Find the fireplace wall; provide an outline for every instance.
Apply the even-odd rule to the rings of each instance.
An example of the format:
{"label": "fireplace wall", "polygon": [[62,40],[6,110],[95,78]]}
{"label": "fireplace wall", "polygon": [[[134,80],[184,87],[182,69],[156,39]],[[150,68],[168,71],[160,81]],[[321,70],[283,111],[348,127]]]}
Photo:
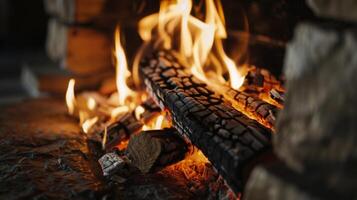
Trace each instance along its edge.
{"label": "fireplace wall", "polygon": [[356,108],[357,95],[354,85],[356,80],[357,70],[356,50],[357,44],[355,11],[357,7],[355,1],[336,1],[308,0],[308,4],[320,18],[319,21],[310,21],[301,23],[296,27],[293,40],[288,44],[284,67],[284,71],[287,81],[287,97],[284,109],[280,114],[277,126],[277,133],[274,138],[274,150],[282,161],[271,166],[257,167],[252,174],[245,192],[245,199],[353,199],[357,198],[356,187],[356,129]]}

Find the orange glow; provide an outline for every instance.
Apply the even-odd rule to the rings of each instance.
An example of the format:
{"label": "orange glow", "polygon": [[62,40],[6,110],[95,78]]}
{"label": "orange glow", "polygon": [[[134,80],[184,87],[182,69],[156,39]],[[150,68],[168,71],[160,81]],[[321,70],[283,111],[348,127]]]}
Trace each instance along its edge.
{"label": "orange glow", "polygon": [[159,130],[165,128],[171,127],[171,123],[166,117],[166,113],[162,113],[156,117],[149,122],[144,125],[142,129],[143,130],[145,131],[150,130]]}
{"label": "orange glow", "polygon": [[126,149],[129,143],[129,140],[125,140],[123,141],[122,141],[115,147],[121,151]]}

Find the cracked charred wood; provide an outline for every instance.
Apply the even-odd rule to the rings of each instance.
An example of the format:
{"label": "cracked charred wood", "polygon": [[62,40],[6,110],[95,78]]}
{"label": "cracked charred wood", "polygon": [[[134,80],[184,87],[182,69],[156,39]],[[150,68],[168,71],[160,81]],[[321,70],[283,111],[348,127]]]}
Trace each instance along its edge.
{"label": "cracked charred wood", "polygon": [[130,138],[130,135],[135,134],[140,132],[143,126],[143,123],[134,116],[136,115],[132,112],[131,112],[124,114],[118,121],[113,124],[112,124],[107,128],[107,132],[105,135],[105,130],[102,132],[100,134],[102,138],[106,136],[106,139],[105,150],[108,151],[112,150],[116,146],[122,141],[126,140]]}
{"label": "cracked charred wood", "polygon": [[244,92],[241,92],[232,88],[228,86],[219,86],[216,91],[223,91],[218,93],[223,95],[226,100],[236,109],[251,118],[257,121],[264,126],[270,129],[274,130],[274,127],[277,115],[280,109],[275,106],[268,103],[256,97],[250,95]]}
{"label": "cracked charred wood", "polygon": [[172,53],[160,51],[144,58],[141,63],[140,70],[148,91],[161,108],[169,111],[172,118],[174,127],[183,135],[187,137],[191,142],[201,150],[225,179],[235,192],[241,191],[244,184],[242,178],[242,172],[246,166],[256,158],[264,154],[267,150],[271,148],[271,131],[238,111],[224,101],[223,97],[216,94],[208,88],[206,84],[201,82],[191,74],[186,72],[187,68],[180,64]]}
{"label": "cracked charred wood", "polygon": [[152,98],[149,98],[141,104],[141,107],[143,107],[145,111],[139,116],[141,120],[145,123],[146,123],[150,122],[153,118],[157,117],[161,112],[161,109],[155,102]]}
{"label": "cracked charred wood", "polygon": [[260,99],[281,109],[283,108],[283,101],[279,101],[282,99],[275,99],[271,92],[273,90],[281,94],[285,93],[285,89],[280,81],[273,75],[267,70],[255,67],[252,67],[248,72],[245,78],[245,80],[243,85],[240,89],[240,91],[242,91],[248,94],[249,96]]}
{"label": "cracked charred wood", "polygon": [[145,109],[143,113],[140,114],[140,116],[136,116],[135,111],[129,112],[120,117],[117,122],[114,123],[107,127],[107,132],[105,135],[105,129],[99,134],[102,138],[106,135],[106,140],[105,149],[108,151],[112,150],[116,146],[122,141],[129,139],[132,134],[138,133],[142,130],[143,124],[152,120],[156,116],[160,114],[161,110],[152,99],[148,99],[140,105]]}
{"label": "cracked charred wood", "polygon": [[128,146],[126,152],[127,157],[131,160],[131,164],[138,168],[142,173],[147,173],[152,171],[156,171],[171,164],[175,163],[184,159],[186,155],[190,155],[190,146],[178,133],[175,128],[168,128],[161,130],[156,130],[144,131],[136,135],[134,135],[130,138]]}
{"label": "cracked charred wood", "polygon": [[275,89],[279,91],[285,91],[285,90],[281,83],[275,76],[271,74],[268,70],[256,67],[254,67],[249,70],[247,75],[246,75],[244,84],[243,85],[246,89],[247,90],[251,90],[260,91],[258,92],[264,91],[268,92],[272,89]]}
{"label": "cracked charred wood", "polygon": [[285,101],[285,94],[282,92],[275,90],[277,89],[273,89],[269,92],[271,99],[272,99],[278,103],[283,104]]}

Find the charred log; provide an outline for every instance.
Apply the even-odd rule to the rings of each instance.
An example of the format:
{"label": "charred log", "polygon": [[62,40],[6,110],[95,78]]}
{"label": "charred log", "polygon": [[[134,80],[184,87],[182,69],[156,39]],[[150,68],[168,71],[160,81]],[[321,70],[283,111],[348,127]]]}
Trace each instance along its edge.
{"label": "charred log", "polygon": [[[279,93],[282,97],[285,90],[285,88],[284,88],[282,83],[273,75],[267,70],[255,67],[254,67],[249,70],[249,71],[245,78],[245,81],[241,90],[242,91],[248,94],[252,97],[258,98],[263,100],[270,104],[271,104],[281,109],[283,108],[283,99],[279,97],[277,99],[275,94]],[[272,95],[271,91],[275,91],[278,92],[273,95]]]}
{"label": "charred log", "polygon": [[255,67],[252,67],[248,72],[248,73],[245,78],[245,82],[243,86],[245,86],[247,90],[253,90],[261,92],[264,91],[270,91],[271,89],[275,89],[279,91],[283,91],[285,90],[281,83],[275,76],[271,74],[268,70]]}
{"label": "charred log", "polygon": [[236,90],[229,87],[222,87],[223,92],[221,93],[225,98],[227,100],[231,103],[233,107],[251,118],[257,121],[264,126],[270,129],[274,129],[274,127],[277,115],[280,109],[275,106],[248,94],[247,93]]}
{"label": "charred log", "polygon": [[142,173],[147,173],[165,167],[170,164],[180,161],[185,158],[185,156],[189,151],[189,147],[187,143],[178,135],[177,131],[173,128],[169,128],[169,129],[145,131],[137,135],[133,135],[130,139],[126,153],[132,164],[138,168],[139,168]]}
{"label": "charred log", "polygon": [[252,160],[259,155],[263,154],[265,150],[271,148],[271,131],[261,125],[257,122],[248,118],[243,114],[224,102],[223,97],[216,94],[212,91],[203,83],[188,73],[186,73],[186,69],[170,52],[160,52],[147,57],[141,63],[140,70],[145,82],[148,91],[151,95],[159,104],[162,109],[166,109],[170,112],[174,125],[180,133],[185,136],[204,153],[215,167],[222,175],[228,183],[236,192],[241,191],[243,184],[241,177],[243,168]]}
{"label": "charred log", "polygon": [[143,127],[143,123],[137,119],[136,118],[134,113],[130,112],[131,113],[127,113],[120,118],[117,122],[111,125],[107,128],[107,133],[106,135],[104,130],[101,134],[102,137],[106,137],[107,142],[106,143],[105,148],[107,151],[112,149],[122,141],[129,139],[131,134],[139,133]]}
{"label": "charred log", "polygon": [[134,111],[125,114],[118,119],[118,121],[110,125],[107,129],[106,135],[104,129],[100,134],[101,138],[106,137],[106,141],[105,149],[108,151],[112,150],[115,146],[119,144],[121,141],[128,140],[132,134],[136,134],[140,132],[144,124],[142,124],[151,120],[156,116],[160,114],[161,110],[155,103],[152,99],[148,99],[140,105],[146,110],[139,116],[140,119],[137,118]]}

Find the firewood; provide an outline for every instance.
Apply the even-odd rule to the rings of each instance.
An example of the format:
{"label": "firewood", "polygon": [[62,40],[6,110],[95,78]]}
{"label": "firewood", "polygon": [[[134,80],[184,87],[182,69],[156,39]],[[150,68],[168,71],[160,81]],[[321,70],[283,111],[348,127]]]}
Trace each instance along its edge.
{"label": "firewood", "polygon": [[285,97],[284,93],[280,92],[275,89],[271,89],[269,93],[270,93],[270,97],[278,103],[283,104],[285,101]]}
{"label": "firewood", "polygon": [[264,101],[280,109],[284,108],[283,107],[283,102],[280,98],[278,99],[274,99],[275,95],[274,97],[271,92],[273,90],[277,92],[282,96],[285,91],[285,89],[282,83],[275,76],[271,74],[268,70],[259,68],[254,66],[249,71],[245,78],[245,82],[240,90],[246,93],[250,96],[254,98],[262,99]]}
{"label": "firewood", "polygon": [[[121,116],[117,122],[111,125],[107,128],[107,141],[105,147],[106,150],[109,151],[111,150],[122,141],[129,139],[129,138],[131,134],[135,134],[140,132],[143,125],[135,116],[133,112],[132,112],[124,114],[122,117]],[[105,136],[104,131],[100,133],[100,134],[102,138]]]}
{"label": "firewood", "polygon": [[[135,111],[131,111],[127,113],[122,116],[114,123],[107,127],[107,134],[106,143],[105,147],[106,151],[110,151],[117,145],[121,142],[130,138],[131,135],[136,134],[140,132],[144,124],[148,122],[161,113],[161,109],[157,106],[153,100],[149,98],[149,99],[145,101],[140,105],[146,110],[139,116],[139,118],[135,115]],[[102,139],[105,134],[103,129],[99,134]]]}
{"label": "firewood", "polygon": [[134,135],[130,138],[128,146],[126,153],[128,157],[131,161],[133,165],[137,167],[143,173],[147,173],[154,170],[160,169],[168,165],[179,161],[183,159],[187,153],[189,148],[185,140],[180,137],[177,132],[174,128],[168,128],[161,130],[154,130],[141,132],[140,134]]}
{"label": "firewood", "polygon": [[274,127],[278,112],[281,110],[275,106],[263,101],[256,97],[248,95],[247,93],[241,92],[228,87],[222,87],[223,91],[222,94],[232,105],[236,109],[245,114],[251,118],[256,120],[263,125],[268,128],[274,130]]}
{"label": "firewood", "polygon": [[256,157],[271,148],[271,131],[238,111],[224,101],[223,97],[216,94],[208,88],[206,84],[202,82],[186,71],[188,68],[179,63],[172,53],[165,51],[161,51],[145,58],[141,61],[140,71],[145,83],[147,89],[156,102],[159,102],[161,108],[168,110],[173,120],[173,124],[180,134],[186,137],[196,146],[201,150],[225,179],[235,192],[239,192],[242,188],[243,184],[241,177],[244,166]]}
{"label": "firewood", "polygon": [[49,57],[54,61],[60,63],[63,67],[76,74],[87,75],[113,69],[112,62],[112,39],[111,35],[99,30],[71,25],[66,25],[61,23],[54,19],[50,19],[48,27],[48,34],[46,44],[46,50]]}

